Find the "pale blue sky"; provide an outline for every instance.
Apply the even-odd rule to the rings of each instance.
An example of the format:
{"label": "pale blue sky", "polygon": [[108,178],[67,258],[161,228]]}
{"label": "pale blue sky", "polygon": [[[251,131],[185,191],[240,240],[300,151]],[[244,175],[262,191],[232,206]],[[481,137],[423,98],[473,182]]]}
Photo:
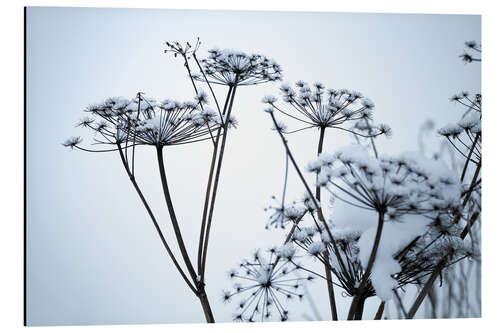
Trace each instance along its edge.
{"label": "pale blue sky", "polygon": [[[459,117],[459,108],[447,99],[453,94],[465,90],[480,91],[480,65],[464,65],[458,57],[466,40],[482,38],[480,16],[450,15],[343,14],[329,13],[206,11],[30,7],[27,13],[27,152],[28,325],[202,322],[203,316],[197,300],[186,288],[168,259],[116,156],[69,151],[59,144],[71,135],[89,136],[74,127],[85,106],[109,96],[133,97],[139,90],[154,98],[190,99],[193,94],[181,62],[163,53],[165,40],[193,41],[198,35],[202,40],[201,57],[212,46],[262,53],[276,60],[284,69],[284,81],[322,81],[327,87],[356,89],[375,102],[375,121],[388,123],[393,129],[393,139],[380,139],[380,149],[387,153],[418,149],[416,141],[419,126],[428,118],[443,125]],[[282,233],[264,231],[265,215],[262,209],[269,203],[269,196],[280,192],[283,170],[283,155],[281,145],[260,102],[263,95],[278,94],[278,84],[266,84],[256,87],[244,87],[238,93],[234,110],[240,124],[229,140],[211,240],[207,275],[208,291],[217,320],[230,321],[233,306],[224,306],[220,300],[221,290],[231,286],[224,273],[257,248],[280,244]],[[208,145],[201,144],[183,148],[168,149],[165,162],[171,179],[175,204],[182,220],[188,246],[195,250],[209,155]],[[139,178],[166,227],[168,220],[162,204],[157,172],[148,150],[139,155]],[[313,157],[317,132],[307,131],[289,138],[299,161],[304,164]],[[324,318],[328,316],[324,285],[318,282],[310,287]],[[351,141],[346,135],[328,133],[324,150],[333,151]],[[302,320],[302,308],[294,304],[290,307],[293,320]],[[291,188],[299,196],[303,192],[293,178]],[[352,218],[352,211],[339,212],[338,218]],[[431,138],[430,145],[439,142],[437,138]]]}

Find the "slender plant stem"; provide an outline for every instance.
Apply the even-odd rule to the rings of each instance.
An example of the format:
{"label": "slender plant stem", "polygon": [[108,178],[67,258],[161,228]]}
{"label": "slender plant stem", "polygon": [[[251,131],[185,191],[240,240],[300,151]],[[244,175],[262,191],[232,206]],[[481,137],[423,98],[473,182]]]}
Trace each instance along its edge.
{"label": "slender plant stem", "polygon": [[[205,233],[207,213],[210,200],[210,195],[213,177],[215,169],[215,165],[217,160],[219,140],[221,132],[221,128],[219,128],[217,132],[213,151],[209,174],[205,196],[204,207],[203,211],[199,242],[198,249],[198,274],[202,275],[202,260],[203,248]],[[224,107],[224,113],[225,113],[232,91],[232,85],[228,91]],[[204,275],[201,277],[204,278]]]}
{"label": "slender plant stem", "polygon": [[169,213],[175,236],[182,256],[185,264],[193,280],[193,281],[197,281],[197,275],[193,267],[185,246],[185,245],[175,212],[172,201],[168,186],[168,183],[165,170],[163,155],[163,147],[158,145],[156,149],[157,153],[158,164],[162,186],[163,191],[166,203]]}
{"label": "slender plant stem", "polygon": [[128,165],[126,162],[123,150],[119,144],[118,149],[122,162],[131,182],[140,198],[148,213],[163,244],[178,271],[186,283],[193,292],[196,293],[196,288],[192,284],[180,266],[169,246],[149,205],[138,185],[136,181],[135,182],[135,177],[130,170]]}
{"label": "slender plant stem", "polygon": [[[324,258],[324,264],[326,280],[327,287],[331,313],[332,319],[333,321],[337,321],[338,317],[335,298],[332,274],[330,265],[329,260],[329,256],[328,249],[326,249],[323,254]],[[325,132],[325,127],[320,127],[320,135],[318,144],[317,155],[318,157],[322,153],[323,149],[324,140]],[[319,203],[321,203],[321,187],[317,185],[316,188],[316,198]]]}
{"label": "slender plant stem", "polygon": [[[471,197],[473,191],[470,190],[475,184],[479,175],[481,168],[481,160],[477,166],[471,182],[469,191],[465,192],[467,193],[463,201],[462,206],[464,208],[465,208],[467,203]],[[458,214],[454,222],[457,224],[460,218],[460,215]]]}
{"label": "slender plant stem", "polygon": [[205,72],[200,64],[196,55],[196,52],[194,52],[193,55],[193,57],[198,67],[204,78],[207,85],[208,86],[213,98],[220,116],[222,115],[221,112],[219,104],[215,94],[209,80],[208,79],[205,73]]}
{"label": "slender plant stem", "polygon": [[398,306],[401,311],[406,318],[408,316],[408,312],[406,310],[402,300],[401,297],[396,289],[394,289],[394,294],[396,297],[397,303],[398,301]]}
{"label": "slender plant stem", "polygon": [[329,299],[331,315],[333,321],[337,321],[338,317],[335,298],[334,290],[333,281],[330,263],[329,262],[329,257],[328,250],[326,250],[323,254],[325,262],[324,263],[325,273]]}
{"label": "slender plant stem", "polygon": [[[332,233],[329,227],[324,218],[322,210],[309,186],[302,173],[289,147],[286,139],[281,131],[277,130],[285,150],[289,157],[291,162],[294,167],[314,206],[317,211],[318,218],[321,222],[325,229],[331,241],[332,246],[335,254],[342,268],[342,270],[346,271],[344,264]],[[278,126],[275,116],[273,112],[271,112],[270,115],[276,129]],[[292,235],[296,224],[294,226],[288,235],[285,243],[288,242]]]}
{"label": "slender plant stem", "polygon": [[199,299],[202,306],[207,323],[215,323],[215,321],[211,307],[206,293],[203,287],[202,289],[200,289],[197,295]]}
{"label": "slender plant stem", "polygon": [[476,145],[479,139],[479,134],[476,134],[473,144],[470,150],[465,163],[460,180],[463,181],[465,177],[468,165],[470,161]]}
{"label": "slender plant stem", "polygon": [[204,285],[196,274],[186,249],[175,213],[171,197],[168,186],[163,158],[163,149],[159,145],[157,148],[157,154],[158,162],[164,195],[169,212],[172,224],[177,241],[180,250],[186,266],[196,284],[196,295],[199,299],[202,306],[207,323],[214,323],[215,321],[204,287]]}
{"label": "slender plant stem", "polygon": [[365,296],[361,296],[358,301],[357,304],[353,319],[356,320],[361,320],[363,315],[365,300],[366,302],[366,298]]}
{"label": "slender plant stem", "polygon": [[372,134],[371,136],[372,131],[369,123],[367,119],[365,119],[365,122],[369,129],[370,142],[375,156],[378,160],[378,152],[376,148],[374,140]]}
{"label": "slender plant stem", "polygon": [[379,305],[378,309],[374,318],[374,320],[380,320],[382,317],[385,307],[385,302],[383,301],[381,301]]}
{"label": "slender plant stem", "polygon": [[377,253],[382,233],[383,227],[384,222],[385,208],[380,208],[379,212],[378,223],[375,237],[374,242],[372,249],[366,268],[365,272],[358,288],[358,294],[354,298],[349,309],[348,320],[351,320],[355,317],[357,309],[359,308],[359,302],[363,301],[364,295],[364,289],[367,283],[376,258]]}
{"label": "slender plant stem", "polygon": [[[301,181],[305,188],[307,193],[312,201],[314,206],[318,213],[318,218],[322,223],[326,230],[329,236],[332,241],[332,244],[338,256],[340,255],[336,246],[333,235],[330,230],[328,225],[325,220],[323,215],[322,210],[315,197],[303,175],[296,161],[291,152],[286,139],[281,131],[277,130],[278,133],[281,139],[287,153]],[[277,128],[278,126],[274,113],[270,113],[274,126]],[[290,233],[288,237],[292,237]]]}
{"label": "slender plant stem", "polygon": [[360,284],[360,288],[364,288],[365,287],[371,273],[376,257],[381,238],[384,223],[385,209],[382,209],[379,213],[378,223],[375,238],[370,257],[368,262],[367,267],[361,282]]}
{"label": "slender plant stem", "polygon": [[[206,229],[203,250],[201,272],[201,276],[202,282],[204,279],[209,237],[215,204],[216,197],[219,181],[220,174],[221,170],[225,147],[228,131],[228,127],[231,113],[234,101],[237,85],[235,84],[233,88],[232,93],[226,115],[225,114],[224,128],[221,145],[215,177],[213,187],[211,200]],[[235,83],[238,81],[238,75],[236,75]]]}
{"label": "slender plant stem", "polygon": [[[210,191],[212,187],[212,181],[214,173],[214,169],[217,159],[219,145],[222,128],[218,128],[215,140],[211,135],[213,144],[214,145],[206,192],[201,226],[200,227],[200,236],[198,248],[198,255],[197,259],[198,273],[196,279],[198,290],[197,295],[203,308],[207,322],[211,324],[215,322],[213,314],[205,290],[204,276],[206,255],[203,255],[206,251],[208,243],[208,238],[211,220],[211,213],[209,216],[209,220],[207,225],[207,211],[210,200]],[[222,116],[225,114],[229,99],[232,93],[231,103],[230,107],[232,107],[232,103],[234,99],[234,93],[235,87],[231,86],[228,92],[223,112],[221,112],[216,96],[207,78],[196,57],[196,53],[192,53],[194,58],[208,85],[217,107],[222,122]],[[215,185],[212,197],[212,201],[211,212],[213,209],[213,203],[217,187],[220,168],[229,121],[226,121],[224,125],[223,140],[216,177]],[[185,65],[195,92],[198,93],[198,90],[194,82],[193,78],[187,57],[184,54]],[[192,265],[187,254],[180,249],[188,267]],[[178,238],[180,248],[185,247],[179,229]],[[164,193],[168,192],[168,186],[166,186],[166,177],[161,177],[165,179],[164,186]],[[229,112],[226,119],[229,120]],[[173,208],[168,210],[173,212]],[[186,254],[185,258],[184,253]]]}
{"label": "slender plant stem", "polygon": [[[320,130],[319,142],[318,143],[317,156],[319,157],[323,150],[324,139],[325,133],[325,127],[321,127]],[[320,186],[316,186],[316,199],[319,201],[317,202],[321,202],[321,188]],[[318,173],[316,178],[317,179],[318,177]]]}
{"label": "slender plant stem", "polygon": [[[336,255],[339,259],[339,263],[343,266],[343,263],[341,259],[340,254],[335,242],[335,238],[333,236],[329,227],[324,218],[322,210],[303,175],[296,161],[291,152],[286,139],[281,131],[277,130],[278,133],[282,141],[284,147],[299,177],[316,209],[318,213],[318,218],[322,223],[332,243],[333,248]],[[374,246],[378,247],[378,243],[380,240],[381,229],[383,224],[383,220],[385,212],[380,214],[379,215],[379,226],[377,229],[377,233],[378,237],[376,237]],[[271,112],[270,115],[275,126],[276,129],[278,126],[275,116],[273,112]],[[355,298],[357,304],[360,300]],[[354,311],[353,309],[352,318],[354,315]],[[380,219],[382,219],[382,223],[380,223]],[[356,305],[354,309],[358,308]],[[370,266],[374,264],[372,262]],[[364,303],[364,299],[362,302]],[[372,253],[373,256],[373,250]]]}
{"label": "slender plant stem", "polygon": [[428,293],[432,287],[436,279],[440,274],[442,270],[446,264],[446,260],[441,260],[432,273],[426,283],[422,289],[419,293],[414,303],[410,309],[406,317],[408,319],[412,319],[415,315]]}
{"label": "slender plant stem", "polygon": [[182,54],[183,57],[185,62],[184,65],[187,71],[188,71],[188,75],[192,84],[196,94],[198,94],[198,90],[194,81],[187,57],[186,54]]}
{"label": "slender plant stem", "polygon": [[[132,150],[132,168],[131,172],[134,176],[135,174],[135,154],[136,132],[134,131],[133,143]],[[141,105],[141,93],[139,93],[137,94],[138,98],[138,104],[137,117],[139,118],[140,111]],[[128,134],[127,132],[127,136],[128,138]]]}

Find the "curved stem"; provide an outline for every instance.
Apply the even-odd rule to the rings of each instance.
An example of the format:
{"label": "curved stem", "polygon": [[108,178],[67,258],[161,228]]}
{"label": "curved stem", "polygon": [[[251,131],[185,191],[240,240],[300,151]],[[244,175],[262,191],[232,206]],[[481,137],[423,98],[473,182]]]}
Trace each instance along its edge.
{"label": "curved stem", "polygon": [[184,260],[186,266],[194,282],[197,280],[197,276],[193,267],[185,246],[180,229],[176,216],[168,186],[164,164],[163,155],[163,147],[159,146],[158,145],[157,149],[157,154],[158,164],[162,186],[163,191],[165,199],[168,209],[175,236],[182,256]]}
{"label": "curved stem", "polygon": [[[328,250],[325,250],[324,254],[324,263],[325,273],[329,299],[331,315],[334,321],[338,320],[338,316],[336,306],[332,274],[330,265],[329,261],[329,257]],[[317,157],[321,154],[323,150],[324,139],[325,133],[325,127],[320,127],[320,133],[317,152]],[[316,188],[316,198],[320,204],[321,202],[321,187],[317,185]]]}
{"label": "curved stem", "polygon": [[195,288],[189,280],[177,261],[166,240],[158,224],[154,215],[136,181],[134,176],[131,172],[127,163],[126,162],[121,146],[118,145],[118,150],[120,154],[121,159],[125,169],[135,189],[147,211],[163,244],[174,264],[184,280],[191,290],[195,293],[197,292]]}
{"label": "curved stem", "polygon": [[188,60],[186,54],[182,54],[183,57],[185,62],[184,65],[188,72],[188,76],[190,77],[190,80],[193,86],[195,93],[198,94],[198,90],[195,83],[194,82]]}
{"label": "curved stem", "polygon": [[[198,273],[201,274],[202,270],[202,260],[203,248],[205,233],[207,213],[210,200],[210,192],[212,184],[213,176],[218,153],[218,148],[221,131],[223,129],[219,128],[217,132],[213,151],[209,174],[205,196],[204,208],[203,211],[199,242],[198,249],[198,259],[197,257],[198,265]],[[229,90],[227,94],[223,112],[225,113],[232,91],[232,87],[229,87]]]}
{"label": "curved stem", "polygon": [[[216,197],[219,181],[222,164],[224,153],[228,130],[229,121],[234,101],[237,85],[234,85],[233,89],[227,112],[225,116],[224,128],[223,133],[217,168],[215,173],[215,177],[212,192],[212,196],[209,210],[204,242],[202,259],[201,272],[201,280],[204,281],[204,275],[205,271],[207,254],[209,237],[215,204]],[[236,75],[236,82],[238,78]]]}
{"label": "curved stem", "polygon": [[195,51],[193,54],[193,57],[197,65],[205,80],[214,100],[216,104],[217,109],[220,116],[221,116],[221,112],[219,104],[215,94],[209,80],[207,78],[205,73],[198,60]]}
{"label": "curved stem", "polygon": [[366,268],[365,272],[358,288],[358,294],[354,298],[349,309],[348,320],[355,319],[356,313],[359,307],[359,302],[363,301],[364,296],[363,295],[364,289],[367,283],[376,258],[377,253],[382,233],[384,221],[385,210],[381,209],[379,212],[378,224],[373,246]]}
{"label": "curved stem", "polygon": [[369,260],[362,280],[360,286],[360,288],[364,288],[368,280],[375,261],[379,245],[381,238],[384,222],[384,216],[385,214],[382,210],[380,213],[379,211],[379,216],[376,234],[374,242]]}
{"label": "curved stem", "polygon": [[[289,157],[291,162],[295,169],[313,204],[317,212],[318,218],[322,223],[332,243],[333,248],[336,256],[340,259],[340,253],[337,246],[336,247],[335,239],[332,234],[330,229],[324,218],[322,210],[309,186],[302,173],[288,145],[288,143],[282,132],[278,130],[278,133],[285,149],[285,150]],[[278,125],[275,116],[273,112],[271,112],[270,115],[274,125],[278,129]],[[293,230],[287,235],[287,242],[292,235]],[[344,262],[340,261],[342,267]]]}

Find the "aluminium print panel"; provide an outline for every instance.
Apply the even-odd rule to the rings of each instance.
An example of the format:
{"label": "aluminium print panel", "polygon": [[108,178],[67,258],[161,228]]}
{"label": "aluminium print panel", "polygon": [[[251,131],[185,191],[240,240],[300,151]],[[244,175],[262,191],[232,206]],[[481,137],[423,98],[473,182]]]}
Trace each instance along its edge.
{"label": "aluminium print panel", "polygon": [[26,326],[65,325],[287,321],[315,321],[481,317],[481,17],[476,15],[400,14],[30,7],[26,9],[26,273]]}

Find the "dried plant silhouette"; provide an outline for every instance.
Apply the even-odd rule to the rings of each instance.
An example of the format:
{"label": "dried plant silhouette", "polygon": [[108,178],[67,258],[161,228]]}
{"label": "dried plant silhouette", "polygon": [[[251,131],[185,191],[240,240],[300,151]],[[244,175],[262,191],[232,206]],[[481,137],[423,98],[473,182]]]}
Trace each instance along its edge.
{"label": "dried plant silhouette", "polygon": [[[273,61],[262,55],[255,54],[249,55],[240,51],[211,49],[207,58],[199,60],[196,54],[201,44],[199,38],[193,46],[189,43],[182,45],[178,42],[167,42],[165,52],[181,59],[191,81],[195,95],[194,101],[180,102],[168,99],[159,103],[139,93],[132,99],[120,98],[108,98],[102,103],[90,106],[85,110],[92,115],[81,120],[78,125],[89,129],[95,133],[94,143],[110,146],[109,148],[97,150],[81,147],[82,138],[78,137],[69,138],[63,145],[89,152],[118,152],[125,171],[148,213],[159,236],[170,258],[189,289],[199,298],[207,322],[214,323],[215,319],[205,289],[205,275],[209,240],[226,143],[230,127],[236,127],[237,123],[232,113],[237,89],[242,86],[255,85],[281,79],[281,68]],[[198,249],[196,261],[189,257],[181,229],[183,218],[179,218],[172,201],[165,165],[164,148],[175,145],[193,144],[205,140],[211,140],[213,147],[212,157],[208,164],[209,171],[205,199],[203,205]],[[161,184],[178,248],[180,250],[183,266],[173,252],[172,247],[167,241],[151,208],[136,179],[135,166],[135,158],[136,150],[150,145],[155,150]],[[212,87],[214,84],[227,86],[227,93],[223,99],[219,99]],[[217,110],[207,107],[209,96],[201,87],[207,87]],[[193,73],[193,66],[200,73]]]}
{"label": "dried plant silhouette", "polygon": [[[387,305],[394,302],[399,318],[413,319],[426,298],[431,307],[429,317],[437,317],[438,305],[443,296],[435,281],[444,275],[448,293],[461,311],[456,316],[466,316],[471,311],[465,296],[456,293],[467,288],[467,270],[475,266],[480,280],[481,163],[481,94],[459,93],[450,99],[463,108],[462,117],[455,123],[444,126],[436,132],[443,137],[442,149],[429,158],[424,155],[424,136],[435,131],[433,122],[424,124],[418,139],[422,152],[388,155],[377,146],[379,136],[391,137],[392,130],[388,125],[374,123],[375,104],[361,93],[351,89],[326,89],[322,83],[309,84],[301,80],[294,85],[282,84],[277,97],[269,95],[261,99],[285,154],[283,186],[266,209],[269,217],[264,228],[283,230],[284,243],[257,251],[228,274],[234,285],[222,293],[222,300],[235,308],[234,321],[289,320],[292,316],[285,302],[307,298],[316,318],[320,318],[314,301],[307,292],[307,284],[317,280],[322,281],[332,320],[340,320],[335,290],[352,299],[345,320],[366,320],[365,301],[372,296],[380,300],[375,319],[389,318]],[[238,124],[234,116],[236,93],[240,88],[282,80],[282,69],[277,63],[263,55],[230,50],[210,49],[206,58],[197,58],[201,43],[199,39],[194,43],[167,42],[165,53],[182,62],[193,90],[194,99],[184,102],[168,99],[159,102],[140,92],[132,98],[114,97],[86,107],[87,115],[77,125],[93,132],[93,144],[103,148],[97,149],[82,145],[82,137],[71,137],[62,145],[87,152],[115,153],[120,160],[127,176],[151,220],[168,256],[188,288],[199,300],[207,323],[215,323],[215,317],[206,292],[206,270],[210,236],[219,188],[226,145],[231,132]],[[182,230],[186,220],[174,207],[167,170],[170,161],[165,154],[169,146],[195,144],[203,141],[211,142],[211,157],[206,162],[208,172],[204,200],[200,204],[199,239],[195,258],[190,256]],[[169,242],[141,186],[141,176],[136,173],[136,151],[153,149],[161,189],[173,231],[174,243]],[[288,138],[301,130],[318,133],[311,143],[310,164],[299,165]],[[459,57],[467,64],[481,61],[481,44],[471,41],[465,43],[467,50]],[[353,140],[350,146],[330,150],[324,139],[331,134],[349,136]],[[348,221],[337,218],[338,210],[366,211],[367,217],[356,215]],[[305,193],[289,193],[289,177],[298,177]],[[217,95],[215,85],[226,89],[222,96]],[[406,310],[403,300],[412,298],[412,305]]]}
{"label": "dried plant silhouette", "polygon": [[[334,289],[339,288],[344,295],[353,297],[346,320],[363,319],[364,305],[367,298],[376,296],[381,300],[374,319],[382,319],[387,303],[392,300],[404,318],[413,318],[435,284],[437,278],[459,267],[462,279],[466,279],[464,259],[469,258],[474,262],[480,262],[477,222],[480,218],[481,118],[481,95],[464,92],[451,98],[466,109],[461,120],[438,130],[456,153],[452,151],[453,163],[449,168],[444,161],[442,152],[436,153],[431,160],[422,154],[409,153],[396,156],[387,156],[380,153],[376,145],[377,135],[391,135],[391,128],[384,124],[376,126],[372,120],[373,103],[358,92],[345,89],[325,91],[323,84],[315,83],[312,90],[304,81],[297,81],[297,92],[288,84],[281,85],[280,91],[285,105],[281,106],[275,96],[265,96],[261,102],[269,105],[264,110],[270,115],[274,129],[278,134],[286,153],[285,180],[281,198],[272,197],[274,202],[265,209],[270,215],[265,229],[278,228],[286,229],[285,243],[273,251],[278,254],[275,265],[281,262],[290,265],[288,269],[304,273],[303,282],[318,278],[326,282],[332,320],[339,320]],[[304,166],[298,165],[287,138],[291,133],[314,128],[319,131],[318,146],[313,152],[317,157],[304,168],[317,176],[314,184],[308,183],[303,172]],[[371,227],[356,220],[337,223],[335,216],[338,203],[343,204],[342,208],[350,207],[373,212],[374,220]],[[346,132],[353,136],[354,144],[331,153],[324,153],[324,135],[328,129]],[[302,183],[306,194],[286,204],[289,161]],[[242,306],[234,318],[252,321],[263,307]],[[402,299],[407,294],[407,285],[416,285],[418,291],[410,308],[405,310]],[[322,201],[322,191],[330,195],[329,219],[325,218],[325,205]],[[324,265],[324,271],[313,270],[314,265],[304,264],[308,257]],[[460,57],[467,63],[480,61],[479,57],[466,52]],[[469,52],[481,53],[481,47],[475,42],[465,42]],[[466,291],[461,290],[462,297],[455,297],[457,308],[463,310]],[[291,130],[277,115],[299,124],[300,128]],[[455,154],[464,159],[460,172],[456,174]],[[259,287],[270,290],[270,279],[264,278]],[[227,299],[239,293],[239,284],[235,284],[235,294],[227,293]],[[436,292],[434,292],[431,303],[436,314]],[[262,321],[269,317],[267,313],[262,312]],[[468,284],[462,280],[461,287]]]}

